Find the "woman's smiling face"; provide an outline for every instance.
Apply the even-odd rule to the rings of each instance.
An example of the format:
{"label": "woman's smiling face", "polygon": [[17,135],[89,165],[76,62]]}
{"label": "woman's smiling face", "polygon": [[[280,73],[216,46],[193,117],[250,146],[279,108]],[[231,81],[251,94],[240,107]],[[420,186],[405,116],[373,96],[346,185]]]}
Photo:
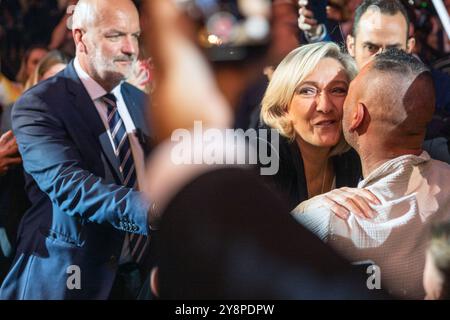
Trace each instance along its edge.
{"label": "woman's smiling face", "polygon": [[350,81],[346,73],[343,65],[335,59],[331,58],[323,58],[316,67],[297,87],[288,108],[288,113],[294,127],[296,135],[296,140],[300,139],[314,146],[321,147],[333,147],[340,141],[342,130],[341,122],[342,118],[344,101],[347,94]]}

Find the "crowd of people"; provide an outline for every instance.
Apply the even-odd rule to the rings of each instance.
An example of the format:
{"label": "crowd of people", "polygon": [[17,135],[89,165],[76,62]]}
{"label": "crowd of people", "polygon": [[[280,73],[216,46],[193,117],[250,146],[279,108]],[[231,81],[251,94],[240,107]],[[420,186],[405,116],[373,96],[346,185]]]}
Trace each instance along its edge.
{"label": "crowd of people", "polygon": [[[219,0],[207,4],[195,1],[57,0],[53,1],[2,1],[0,20],[1,58],[0,81],[1,129],[0,152],[0,299],[450,299],[450,192],[445,187],[450,175],[450,76],[449,67],[450,39],[432,2],[389,0],[330,0],[322,12],[305,0]],[[177,163],[173,155],[180,150],[175,137],[181,132],[192,137],[184,153],[197,160],[202,148],[193,126],[198,122],[218,136],[233,128],[237,138],[208,146],[224,159],[245,158],[251,142],[246,132],[258,132],[258,138],[279,164],[275,175],[260,174],[267,163],[260,156],[254,163],[197,161]],[[380,270],[370,281],[367,270]],[[450,13],[450,1],[443,2]],[[270,132],[271,138],[259,133]]]}

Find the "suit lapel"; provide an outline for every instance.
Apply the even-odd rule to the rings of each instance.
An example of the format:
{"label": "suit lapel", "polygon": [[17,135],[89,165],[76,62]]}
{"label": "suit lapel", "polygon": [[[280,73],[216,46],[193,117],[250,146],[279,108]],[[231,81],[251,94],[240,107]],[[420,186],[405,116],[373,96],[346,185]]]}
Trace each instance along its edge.
{"label": "suit lapel", "polygon": [[128,88],[127,89],[128,84],[123,84],[121,88],[121,93],[130,115],[136,128],[136,135],[142,148],[144,152],[145,158],[149,155],[152,146],[152,142],[149,136],[149,132],[147,124],[144,110],[143,105],[145,105],[146,101],[142,99],[138,99],[137,97],[133,97]]}
{"label": "suit lapel", "polygon": [[[148,135],[145,116],[143,110],[142,105],[137,105],[137,102],[131,95],[125,84],[123,84],[121,88],[121,90],[122,96],[129,112],[134,124],[136,128],[140,130],[147,135]],[[139,103],[144,103],[140,101],[139,101]]]}
{"label": "suit lapel", "polygon": [[78,77],[73,66],[73,62],[66,68],[67,78],[69,79],[68,84],[68,89],[73,95],[75,107],[80,114],[87,128],[99,142],[103,152],[108,160],[116,175],[119,180],[121,176],[119,169],[119,163],[117,158],[114,153],[113,148],[105,127],[94,104],[82,83]]}

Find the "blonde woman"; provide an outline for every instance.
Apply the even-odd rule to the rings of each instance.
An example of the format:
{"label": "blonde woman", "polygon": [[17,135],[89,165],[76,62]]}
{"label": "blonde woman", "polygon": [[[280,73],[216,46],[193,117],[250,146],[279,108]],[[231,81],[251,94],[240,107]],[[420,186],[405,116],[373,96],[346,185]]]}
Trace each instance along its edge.
{"label": "blonde woman", "polygon": [[275,187],[288,202],[291,209],[303,201],[336,188],[340,188],[339,196],[347,198],[346,207],[341,206],[331,199],[335,207],[335,213],[345,219],[350,208],[358,215],[369,217],[373,213],[367,204],[368,201],[377,202],[373,195],[364,190],[350,191],[341,187],[355,187],[361,175],[360,160],[355,151],[349,148],[343,137],[341,123],[344,103],[351,80],[356,76],[357,70],[353,59],[342,51],[336,44],[328,42],[320,42],[299,47],[289,53],[278,66],[273,74],[262,101],[261,118],[262,127],[276,129],[280,136],[280,161],[278,173],[269,178]]}

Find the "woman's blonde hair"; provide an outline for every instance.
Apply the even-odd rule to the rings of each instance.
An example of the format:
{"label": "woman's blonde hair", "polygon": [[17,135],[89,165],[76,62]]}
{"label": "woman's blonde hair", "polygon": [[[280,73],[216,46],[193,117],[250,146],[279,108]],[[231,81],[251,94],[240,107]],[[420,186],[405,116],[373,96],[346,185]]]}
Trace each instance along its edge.
{"label": "woman's blonde hair", "polygon": [[[272,76],[262,101],[261,115],[261,120],[269,126],[275,129],[283,136],[287,138],[291,141],[295,139],[295,131],[292,123],[288,116],[288,108],[297,87],[317,66],[323,58],[332,58],[340,62],[344,68],[349,80],[353,80],[357,73],[357,67],[352,57],[342,51],[339,46],[331,42],[320,42],[318,43],[304,45],[293,50],[286,56],[278,66]],[[344,152],[349,148],[342,135],[341,141],[334,147],[333,154],[338,154]]]}

